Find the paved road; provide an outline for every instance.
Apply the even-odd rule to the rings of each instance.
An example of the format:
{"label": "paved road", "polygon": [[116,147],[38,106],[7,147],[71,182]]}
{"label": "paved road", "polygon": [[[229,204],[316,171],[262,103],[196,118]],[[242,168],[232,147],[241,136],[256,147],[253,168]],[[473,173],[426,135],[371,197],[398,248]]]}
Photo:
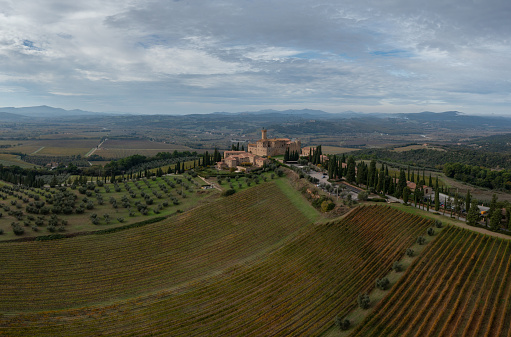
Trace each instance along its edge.
{"label": "paved road", "polygon": [[[328,175],[325,173],[313,171],[311,170],[308,174],[312,177],[317,178],[319,182],[319,184],[330,185],[334,187],[337,186],[332,184],[328,181]],[[347,184],[340,183],[345,187],[346,191],[350,193],[352,197],[352,200],[357,200],[358,198],[358,193],[362,190]],[[305,167],[295,164],[289,164],[295,166],[302,168]],[[330,193],[330,195],[337,195],[334,193]]]}

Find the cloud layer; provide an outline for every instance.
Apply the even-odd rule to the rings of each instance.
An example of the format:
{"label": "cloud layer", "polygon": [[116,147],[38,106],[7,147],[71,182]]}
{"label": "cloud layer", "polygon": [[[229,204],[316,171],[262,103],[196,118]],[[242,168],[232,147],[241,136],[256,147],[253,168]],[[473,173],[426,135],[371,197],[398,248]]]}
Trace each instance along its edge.
{"label": "cloud layer", "polygon": [[76,108],[100,111],[122,111],[146,113],[194,113],[249,110],[268,108],[314,108],[334,112],[349,110],[372,112],[405,112],[457,110],[473,113],[511,114],[511,2],[498,0],[470,1],[361,0],[348,4],[338,1],[267,0],[249,1],[200,0],[190,1],[139,0],[121,1],[10,1],[0,0],[0,98],[2,106],[50,105],[72,109]]}

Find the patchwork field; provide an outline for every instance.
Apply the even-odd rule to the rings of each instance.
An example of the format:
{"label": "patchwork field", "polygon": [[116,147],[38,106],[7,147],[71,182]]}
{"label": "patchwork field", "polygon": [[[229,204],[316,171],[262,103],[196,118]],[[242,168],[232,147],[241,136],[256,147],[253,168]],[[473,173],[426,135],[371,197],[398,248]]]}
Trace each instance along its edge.
{"label": "patchwork field", "polygon": [[442,151],[445,152],[446,150],[440,147],[438,147],[427,145],[407,145],[409,146],[400,147],[396,147],[391,151],[398,152],[403,152],[413,150],[423,149],[432,150]]}
{"label": "patchwork field", "polygon": [[17,153],[42,155],[49,156],[66,156],[79,155],[84,156],[86,153],[99,144],[99,139],[71,139],[56,139],[34,140],[20,140],[11,142],[12,147],[2,149],[2,152],[9,153],[13,152]]}
{"label": "patchwork field", "polygon": [[36,165],[27,163],[18,158],[20,157],[19,156],[10,154],[0,154],[0,164],[4,166],[8,166],[15,165],[24,168],[31,168],[38,165]]}
{"label": "patchwork field", "polygon": [[442,232],[439,236],[414,263],[407,271],[405,275],[392,289],[390,295],[377,305],[373,313],[355,329],[352,336],[509,336],[511,332],[511,241],[490,237],[454,227],[450,227]]}
{"label": "patchwork field", "polygon": [[[362,207],[356,209],[341,221],[315,225],[301,213],[296,200],[293,204],[275,183],[266,183],[185,214],[175,220],[109,235],[85,237],[38,243],[0,244],[0,254],[4,256],[0,280],[3,291],[0,300],[0,333],[8,335],[144,335],[151,334],[197,336],[319,335],[331,326],[336,315],[343,315],[355,307],[357,294],[374,288],[374,280],[385,275],[411,244],[431,225],[431,221],[381,206]],[[66,308],[55,311],[39,311]]]}
{"label": "patchwork field", "polygon": [[115,139],[108,139],[93,153],[106,158],[116,159],[138,154],[148,156],[154,156],[160,152],[173,152],[174,150],[181,151],[195,151],[187,146],[172,144],[168,144],[160,142],[154,142],[147,140],[127,139],[123,140]]}

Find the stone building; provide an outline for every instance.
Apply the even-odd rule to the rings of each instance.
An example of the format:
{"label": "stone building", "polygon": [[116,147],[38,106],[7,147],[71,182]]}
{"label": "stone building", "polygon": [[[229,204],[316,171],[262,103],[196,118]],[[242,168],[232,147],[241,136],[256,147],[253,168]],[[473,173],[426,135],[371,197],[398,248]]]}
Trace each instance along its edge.
{"label": "stone building", "polygon": [[284,155],[287,148],[291,152],[296,151],[300,154],[301,148],[301,142],[298,140],[293,141],[287,138],[279,138],[267,139],[267,130],[263,128],[262,133],[262,138],[255,143],[252,144],[248,144],[248,152],[249,152],[255,155],[268,157],[273,156]]}
{"label": "stone building", "polygon": [[221,170],[224,169],[236,168],[239,170],[245,171],[249,167],[261,167],[265,164],[271,162],[267,159],[257,155],[243,151],[224,151],[224,159],[216,164],[217,168]]}

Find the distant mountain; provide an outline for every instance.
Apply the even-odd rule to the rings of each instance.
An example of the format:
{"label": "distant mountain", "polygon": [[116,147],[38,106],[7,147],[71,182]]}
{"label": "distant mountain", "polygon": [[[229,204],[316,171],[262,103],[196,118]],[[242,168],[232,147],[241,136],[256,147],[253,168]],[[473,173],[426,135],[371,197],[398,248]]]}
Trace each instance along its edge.
{"label": "distant mountain", "polygon": [[22,115],[6,112],[0,111],[0,121],[21,121],[27,119],[28,117]]}
{"label": "distant mountain", "polygon": [[466,115],[458,111],[448,111],[437,113],[426,111],[419,113],[403,113],[397,114],[393,117],[401,118],[413,121],[432,124],[436,123],[440,126],[451,128],[465,128],[470,127],[475,128],[479,128],[483,126],[495,128],[504,127],[511,127],[511,118],[508,117],[496,116]]}
{"label": "distant mountain", "polygon": [[56,117],[69,117],[89,115],[98,115],[104,113],[85,111],[77,109],[72,110],[68,110],[42,105],[44,106],[22,107],[18,108],[14,107],[6,107],[0,108],[0,112],[2,112],[31,117],[51,118]]}
{"label": "distant mountain", "polygon": [[235,112],[215,112],[211,115],[244,115],[251,116],[276,115],[274,114],[311,118],[332,119],[347,118],[351,118],[356,117],[373,115],[378,116],[378,114],[367,114],[358,112],[350,111],[346,111],[339,113],[331,113],[320,110],[309,109],[305,109],[297,110],[295,109],[281,110],[266,109],[266,110],[253,111]]}

